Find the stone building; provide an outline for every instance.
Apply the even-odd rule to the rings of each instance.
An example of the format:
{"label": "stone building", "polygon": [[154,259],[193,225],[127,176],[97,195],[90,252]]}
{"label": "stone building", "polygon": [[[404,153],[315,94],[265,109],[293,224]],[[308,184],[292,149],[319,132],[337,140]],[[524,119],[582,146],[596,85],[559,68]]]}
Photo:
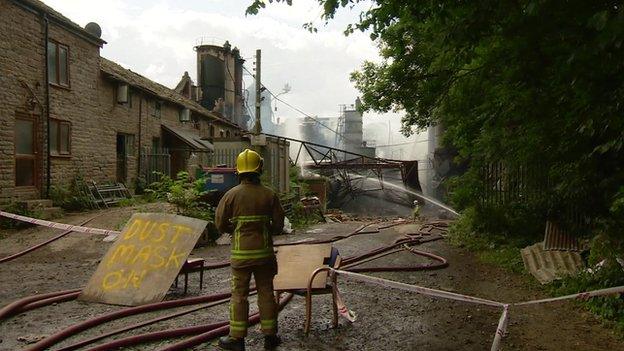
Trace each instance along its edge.
{"label": "stone building", "polygon": [[205,108],[189,95],[182,94],[150,80],[100,56],[100,49],[107,43],[100,38],[99,26],[92,24],[83,28],[38,0],[0,0],[0,201],[35,199],[46,197],[51,186],[65,185],[77,176],[98,182],[116,181],[125,183],[130,189],[138,177],[150,170],[151,157],[157,154],[169,154],[171,173],[213,163],[210,155],[219,140],[243,139],[244,128]]}

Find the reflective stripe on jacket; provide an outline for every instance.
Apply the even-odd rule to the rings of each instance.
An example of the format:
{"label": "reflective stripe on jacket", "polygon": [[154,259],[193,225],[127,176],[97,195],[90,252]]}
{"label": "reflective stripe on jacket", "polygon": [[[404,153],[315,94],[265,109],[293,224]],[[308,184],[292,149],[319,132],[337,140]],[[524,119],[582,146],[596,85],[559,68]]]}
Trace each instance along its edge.
{"label": "reflective stripe on jacket", "polygon": [[284,223],[284,213],[278,197],[275,192],[265,186],[247,181],[243,181],[237,186],[229,190],[220,201],[215,214],[215,222],[219,231],[223,233],[232,233],[231,254],[232,267],[243,267],[264,264],[275,259],[274,257],[272,236],[281,233]]}

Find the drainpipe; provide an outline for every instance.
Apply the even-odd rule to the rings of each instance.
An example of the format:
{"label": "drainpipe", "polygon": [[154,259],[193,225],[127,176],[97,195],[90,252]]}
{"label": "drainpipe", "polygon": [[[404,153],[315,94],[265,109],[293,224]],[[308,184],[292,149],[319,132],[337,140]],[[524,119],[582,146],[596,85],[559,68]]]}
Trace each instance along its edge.
{"label": "drainpipe", "polygon": [[137,167],[138,171],[137,178],[137,182],[141,175],[142,149],[142,104],[143,98],[142,94],[138,94],[139,96],[139,110],[138,131],[138,162]]}
{"label": "drainpipe", "polygon": [[49,31],[48,33],[49,25],[49,20],[47,14],[43,12],[44,30],[44,51],[45,73],[45,88],[46,122],[46,192],[46,198],[50,198],[51,176],[51,158],[50,153],[51,149],[50,138],[50,110],[49,81],[48,49]]}

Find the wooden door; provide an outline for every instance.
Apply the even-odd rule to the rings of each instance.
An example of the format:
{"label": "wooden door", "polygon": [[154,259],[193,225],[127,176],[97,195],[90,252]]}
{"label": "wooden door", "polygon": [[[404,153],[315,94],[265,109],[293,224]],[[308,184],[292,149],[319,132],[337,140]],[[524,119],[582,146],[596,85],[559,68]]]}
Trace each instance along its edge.
{"label": "wooden door", "polygon": [[36,119],[25,116],[17,116],[15,122],[14,136],[15,154],[15,186],[38,186],[38,171],[37,166],[40,160],[37,146]]}

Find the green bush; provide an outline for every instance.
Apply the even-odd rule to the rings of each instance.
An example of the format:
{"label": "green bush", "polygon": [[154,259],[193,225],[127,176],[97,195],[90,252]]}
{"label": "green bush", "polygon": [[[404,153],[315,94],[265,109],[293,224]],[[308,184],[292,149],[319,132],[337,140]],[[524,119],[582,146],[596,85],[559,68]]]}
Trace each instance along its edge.
{"label": "green bush", "polygon": [[155,175],[159,176],[160,180],[156,182],[151,183],[145,190],[146,195],[151,197],[156,200],[167,200],[167,195],[171,187],[174,183],[174,180],[170,177],[160,172],[154,172]]}
{"label": "green bush", "polygon": [[91,208],[91,199],[86,194],[87,190],[84,180],[81,176],[77,176],[70,182],[68,186],[58,185],[52,185],[50,189],[50,198],[55,205],[59,206],[65,210],[72,211],[80,211]]}
{"label": "green bush", "polygon": [[[161,174],[161,181],[152,183],[146,191],[146,194],[156,199],[164,200],[176,206],[176,212],[181,215],[205,220],[211,223],[214,222],[214,209],[209,205],[201,200],[206,193],[205,189],[206,179],[193,180],[187,172],[179,172],[175,179]],[[215,231],[210,231],[210,238],[215,241],[218,237],[219,233]]]}
{"label": "green bush", "polygon": [[[607,260],[602,268],[597,269],[596,273],[582,272],[575,276],[565,278],[561,280],[553,282],[550,286],[550,292],[555,295],[564,295],[587,291],[624,285],[624,274],[620,265],[611,260]],[[605,297],[595,297],[585,302],[579,302],[591,311],[607,321],[612,321],[620,334],[624,337],[624,299],[617,296],[607,296]]]}
{"label": "green bush", "polygon": [[292,212],[289,218],[293,229],[300,229],[323,221],[323,219],[318,212],[310,213],[305,213],[303,204],[300,201],[300,196],[306,196],[311,195],[308,184],[301,181],[301,168],[295,165],[292,165],[289,170],[290,192],[287,197],[289,199],[294,199],[292,206]]}

